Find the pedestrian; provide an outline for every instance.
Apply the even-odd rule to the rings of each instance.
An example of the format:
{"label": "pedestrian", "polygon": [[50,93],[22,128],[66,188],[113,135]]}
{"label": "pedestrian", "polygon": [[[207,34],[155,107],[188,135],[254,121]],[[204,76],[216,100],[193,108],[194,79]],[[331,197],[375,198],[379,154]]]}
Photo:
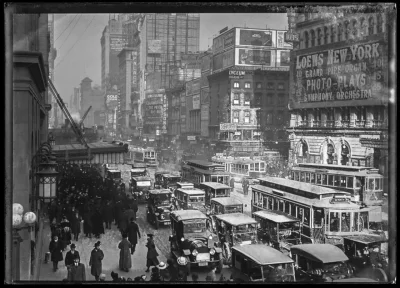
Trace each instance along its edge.
{"label": "pedestrian", "polygon": [[79,254],[74,256],[73,264],[70,266],[68,266],[68,280],[71,282],[79,282],[86,281],[86,278],[85,267],[83,263],[80,263],[80,259]]}
{"label": "pedestrian", "polygon": [[230,186],[233,190],[234,188],[234,184],[235,182],[233,176],[230,180]]}
{"label": "pedestrian", "polygon": [[92,231],[96,238],[98,239],[100,238],[100,234],[104,234],[104,230],[102,213],[100,212],[99,208],[95,208],[95,210],[92,216],[93,231],[92,229]]}
{"label": "pedestrian", "polygon": [[74,236],[74,241],[78,241],[78,238],[81,231],[81,222],[82,220],[78,213],[79,212],[75,210],[74,215],[71,219],[71,231]]}
{"label": "pedestrian", "polygon": [[160,278],[163,282],[167,277],[168,279],[167,275],[168,277],[167,273],[168,271],[166,270],[167,266],[164,262],[160,262],[158,266],[157,266],[160,276]]}
{"label": "pedestrian", "polygon": [[170,282],[177,281],[178,277],[178,267],[176,263],[170,258],[166,260],[168,261],[167,262],[168,266],[166,270],[167,270],[168,277],[165,278],[168,278]]}
{"label": "pedestrian", "polygon": [[[129,208],[125,211],[126,219],[129,221],[131,218],[136,219],[136,216],[134,210],[132,209],[132,205],[129,205]],[[127,226],[129,223],[128,221]]]}
{"label": "pedestrian", "polygon": [[128,272],[131,267],[132,267],[131,258],[130,252],[131,244],[128,239],[127,240],[128,235],[124,233],[122,236],[123,238],[121,242],[119,243],[118,247],[120,250],[119,265],[119,269],[123,271]]}
{"label": "pedestrian", "polygon": [[216,282],[216,270],[217,266],[216,265],[212,265],[214,266],[211,266],[211,270],[210,271],[207,275],[206,277],[206,281],[212,282]]}
{"label": "pedestrian", "polygon": [[119,216],[119,229],[121,233],[121,234],[126,233],[128,224],[128,219],[124,208],[122,208],[123,210],[123,214],[122,212]]}
{"label": "pedestrian", "polygon": [[151,271],[150,282],[161,282],[163,281],[160,275],[159,270],[157,267],[153,267]]}
{"label": "pedestrian", "polygon": [[103,211],[104,219],[104,220],[106,224],[106,229],[111,229],[111,224],[113,220],[113,207],[111,203],[111,201],[108,201],[104,208],[104,213]]}
{"label": "pedestrian", "polygon": [[91,212],[89,207],[87,207],[84,213],[83,220],[84,223],[83,228],[86,237],[87,237],[91,238],[92,234],[92,225]]}
{"label": "pedestrian", "polygon": [[70,246],[70,248],[71,250],[66,253],[65,260],[65,266],[68,267],[69,265],[73,265],[74,263],[75,256],[76,256],[80,257],[79,252],[75,250],[76,246],[73,242]]}
{"label": "pedestrian", "polygon": [[103,252],[100,248],[100,241],[97,241],[95,244],[95,248],[92,250],[89,263],[89,266],[91,266],[91,274],[95,277],[96,281],[99,281],[99,277],[101,273],[102,275],[102,261],[104,257],[104,253]]}
{"label": "pedestrian", "polygon": [[51,224],[56,217],[57,209],[56,205],[56,201],[52,201],[50,205],[48,207],[48,213],[50,222]]}
{"label": "pedestrian", "polygon": [[61,231],[61,240],[63,251],[65,251],[66,247],[71,244],[72,237],[70,229],[70,227],[66,226]]}
{"label": "pedestrian", "polygon": [[131,217],[130,222],[127,228],[128,239],[131,244],[131,254],[133,255],[135,251],[136,246],[138,241],[138,237],[141,238],[141,236],[139,228],[137,224],[135,222],[133,217],[132,219]]}
{"label": "pedestrian", "polygon": [[58,270],[58,262],[63,260],[63,256],[62,251],[63,253],[63,248],[61,243],[58,239],[58,236],[54,236],[52,241],[50,242],[49,247],[49,251],[51,254],[51,260],[53,263],[53,270],[54,272]]}
{"label": "pedestrian", "polygon": [[134,220],[136,220],[136,218],[138,210],[138,199],[137,197],[133,197],[132,202],[132,208],[135,214],[134,215]]}
{"label": "pedestrian", "polygon": [[148,248],[147,257],[147,262],[146,264],[147,268],[146,272],[149,272],[149,268],[152,266],[157,266],[159,263],[158,258],[156,257],[160,255],[157,253],[153,238],[154,235],[150,233],[146,235],[149,237],[146,246]]}

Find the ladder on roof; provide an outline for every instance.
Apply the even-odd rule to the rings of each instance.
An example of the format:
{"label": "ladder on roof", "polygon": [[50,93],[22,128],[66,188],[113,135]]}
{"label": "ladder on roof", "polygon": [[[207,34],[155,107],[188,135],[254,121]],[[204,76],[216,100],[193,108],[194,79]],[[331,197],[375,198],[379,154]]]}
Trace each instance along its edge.
{"label": "ladder on roof", "polygon": [[49,87],[57,102],[60,108],[70,123],[73,130],[78,139],[79,142],[88,149],[89,149],[89,147],[83,136],[82,130],[78,127],[77,123],[74,121],[69,112],[63,101],[50,78],[48,79]]}

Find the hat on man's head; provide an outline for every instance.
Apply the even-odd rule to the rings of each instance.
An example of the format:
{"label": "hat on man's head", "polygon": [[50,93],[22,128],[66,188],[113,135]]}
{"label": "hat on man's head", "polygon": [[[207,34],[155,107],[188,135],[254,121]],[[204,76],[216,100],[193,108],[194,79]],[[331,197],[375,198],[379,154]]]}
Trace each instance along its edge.
{"label": "hat on man's head", "polygon": [[102,273],[101,275],[100,273],[99,279],[101,280],[105,280],[106,276],[106,275]]}
{"label": "hat on man's head", "polygon": [[76,260],[74,259],[79,259],[80,261],[80,257],[77,253],[76,256],[75,254],[73,259]]}
{"label": "hat on man's head", "polygon": [[116,274],[113,270],[111,273],[112,280],[113,279],[118,279],[119,276],[117,272]]}
{"label": "hat on man's head", "polygon": [[162,270],[166,268],[167,266],[164,262],[160,262],[158,266],[157,265],[158,269]]}
{"label": "hat on man's head", "polygon": [[153,237],[154,235],[150,233],[146,235],[149,237]]}
{"label": "hat on man's head", "polygon": [[94,246],[95,247],[96,247],[100,246],[101,242],[99,241],[97,241]]}
{"label": "hat on man's head", "polygon": [[76,248],[76,246],[73,242],[70,246],[71,250],[73,248]]}

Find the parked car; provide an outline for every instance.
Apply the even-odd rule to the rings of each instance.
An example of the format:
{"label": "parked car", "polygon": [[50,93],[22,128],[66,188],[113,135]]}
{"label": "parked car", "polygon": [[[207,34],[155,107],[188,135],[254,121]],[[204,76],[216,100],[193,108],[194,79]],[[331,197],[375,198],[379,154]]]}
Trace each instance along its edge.
{"label": "parked car", "polygon": [[158,231],[159,225],[170,225],[170,218],[169,216],[170,212],[174,210],[174,207],[172,203],[172,192],[168,189],[157,189],[155,190],[150,190],[148,195],[149,195],[147,207],[147,214],[146,212],[148,222],[154,224]]}

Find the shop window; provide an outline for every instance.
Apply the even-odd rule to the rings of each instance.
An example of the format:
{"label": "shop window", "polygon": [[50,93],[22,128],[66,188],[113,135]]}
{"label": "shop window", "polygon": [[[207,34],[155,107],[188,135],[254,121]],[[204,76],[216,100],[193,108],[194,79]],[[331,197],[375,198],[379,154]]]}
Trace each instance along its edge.
{"label": "shop window", "polygon": [[256,87],[257,89],[261,89],[262,87],[262,83],[260,82],[256,82]]}
{"label": "shop window", "polygon": [[233,105],[240,105],[240,97],[239,93],[234,93],[233,97],[234,95],[233,101]]}
{"label": "shop window", "polygon": [[234,84],[234,88],[240,88],[240,83],[235,81]]}
{"label": "shop window", "polygon": [[233,123],[239,123],[239,111],[234,111],[233,114]]}
{"label": "shop window", "polygon": [[350,232],[350,212],[342,212],[341,219],[341,232]]}
{"label": "shop window", "polygon": [[330,223],[329,228],[330,226],[330,232],[339,232],[340,227],[340,223],[339,214],[338,212],[330,212]]}
{"label": "shop window", "polygon": [[319,228],[322,227],[323,223],[324,216],[323,209],[318,208],[314,208],[314,226],[315,228]]}
{"label": "shop window", "polygon": [[245,88],[251,88],[251,83],[249,82],[245,82]]}

